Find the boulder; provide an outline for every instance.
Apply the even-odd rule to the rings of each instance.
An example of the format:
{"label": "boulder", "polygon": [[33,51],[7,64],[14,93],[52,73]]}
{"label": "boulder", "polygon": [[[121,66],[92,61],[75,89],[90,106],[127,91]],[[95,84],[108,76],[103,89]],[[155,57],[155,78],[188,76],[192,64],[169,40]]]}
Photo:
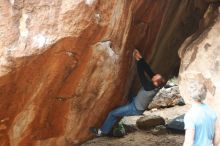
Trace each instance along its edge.
{"label": "boulder", "polygon": [[[186,88],[189,86],[189,82],[196,80],[205,85],[207,89],[207,96],[204,102],[217,112],[219,118],[220,116],[220,81],[220,44],[219,46],[220,38],[220,11],[219,6],[214,5],[210,5],[203,19],[200,23],[200,27],[199,31],[188,38],[185,41],[182,45],[179,51],[179,54],[181,58],[181,63],[179,77],[179,82],[180,92],[185,101],[190,104],[191,100],[188,95]],[[218,125],[220,125],[220,120],[218,120]]]}
{"label": "boulder", "polygon": [[173,119],[172,119],[166,124],[167,130],[168,128],[170,132],[175,133],[180,133],[184,134],[185,133],[184,124],[184,118],[185,114],[178,116]]}
{"label": "boulder", "polygon": [[[121,104],[131,85],[135,72],[135,63],[132,55],[135,44],[140,44],[141,40],[145,40],[147,46],[151,47],[151,42],[154,42],[162,20],[162,16],[167,6],[166,2],[163,3],[143,0],[139,1],[122,1],[114,0],[108,1],[100,0],[33,0],[29,1],[13,0],[0,0],[0,7],[0,102],[0,120],[4,120],[8,116],[7,129],[1,132],[0,145],[25,146],[23,145],[59,146],[74,145],[90,138],[89,128],[93,126],[100,126],[103,121],[110,110]],[[146,54],[151,55],[150,49]],[[142,50],[147,49],[144,45]]]}
{"label": "boulder", "polygon": [[154,127],[160,125],[165,125],[165,121],[162,117],[153,115],[154,116],[145,116],[138,119],[136,123],[138,128],[144,130],[149,130]]}
{"label": "boulder", "polygon": [[172,107],[176,105],[183,105],[185,104],[183,99],[180,94],[178,84],[173,83],[170,81],[168,81],[166,85],[161,89],[159,91],[153,99],[153,101],[149,104],[148,109],[153,109],[157,108],[155,109],[161,108]]}

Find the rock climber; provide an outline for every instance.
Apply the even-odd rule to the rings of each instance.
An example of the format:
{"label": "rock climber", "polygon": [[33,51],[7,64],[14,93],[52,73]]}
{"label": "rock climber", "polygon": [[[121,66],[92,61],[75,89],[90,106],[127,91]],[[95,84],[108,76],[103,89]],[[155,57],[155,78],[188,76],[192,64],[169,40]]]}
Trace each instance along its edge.
{"label": "rock climber", "polygon": [[[152,71],[151,67],[147,64],[140,53],[136,48],[134,51],[134,55],[135,59],[137,62],[137,70],[140,81],[142,86],[135,97],[133,97],[131,102],[127,104],[117,108],[110,112],[107,117],[101,128],[93,128],[95,127],[90,128],[90,131],[97,137],[103,136],[109,134],[112,128],[116,123],[118,120],[118,118],[120,118],[124,116],[128,116],[141,115],[146,109],[153,98],[159,90],[164,84],[164,80],[162,76],[160,74],[156,74]],[[146,73],[150,77],[150,81],[145,74]]]}

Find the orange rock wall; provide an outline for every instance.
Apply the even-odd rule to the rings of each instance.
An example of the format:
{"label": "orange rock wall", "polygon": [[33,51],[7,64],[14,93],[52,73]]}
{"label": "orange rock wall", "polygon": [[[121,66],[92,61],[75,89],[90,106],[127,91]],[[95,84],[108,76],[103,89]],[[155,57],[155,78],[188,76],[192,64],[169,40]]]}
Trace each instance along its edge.
{"label": "orange rock wall", "polygon": [[[134,71],[134,62],[132,56],[132,49],[128,42],[134,38],[138,40],[144,37],[141,33],[142,27],[136,27],[142,21],[150,22],[154,20],[158,26],[162,17],[152,19],[153,14],[162,14],[164,5],[157,2],[135,1],[98,1],[94,0],[56,1],[5,1],[0,3],[1,13],[0,31],[5,35],[1,35],[0,92],[0,116],[2,128],[0,132],[0,142],[2,146],[46,145],[69,145],[81,142],[89,137],[88,130],[90,126],[99,125],[104,118],[108,111],[120,103],[128,91]],[[154,39],[158,30],[157,26],[152,26],[154,29],[152,34],[152,40]],[[147,16],[146,10],[152,16]]]}

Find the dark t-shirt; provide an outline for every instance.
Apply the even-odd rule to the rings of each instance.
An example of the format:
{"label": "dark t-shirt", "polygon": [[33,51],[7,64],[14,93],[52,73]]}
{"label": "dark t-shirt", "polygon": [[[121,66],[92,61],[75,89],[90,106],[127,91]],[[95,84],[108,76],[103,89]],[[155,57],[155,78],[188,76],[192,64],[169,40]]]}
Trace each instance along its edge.
{"label": "dark t-shirt", "polygon": [[150,66],[149,67],[149,63],[148,65],[143,58],[141,59],[138,61],[137,62],[137,70],[141,84],[144,89],[144,90],[149,91],[150,91],[156,88],[153,84],[151,80],[149,80],[145,74],[146,72],[150,79],[156,74],[152,71],[152,70]]}
{"label": "dark t-shirt", "polygon": [[[153,98],[159,90],[159,88],[156,88],[153,84],[151,80],[152,78],[155,74],[150,67],[144,60],[143,58],[138,61],[137,62],[137,70],[142,87],[139,91],[137,95],[134,100],[135,105],[137,110],[139,110],[144,111],[152,100]],[[147,74],[149,77],[149,78],[145,75]]]}

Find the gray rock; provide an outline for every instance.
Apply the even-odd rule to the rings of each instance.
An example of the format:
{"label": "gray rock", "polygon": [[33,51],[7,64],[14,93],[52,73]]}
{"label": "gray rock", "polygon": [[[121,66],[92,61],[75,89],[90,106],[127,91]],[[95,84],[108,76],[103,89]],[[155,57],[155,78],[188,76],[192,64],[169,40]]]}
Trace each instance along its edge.
{"label": "gray rock", "polygon": [[179,105],[185,105],[185,103],[183,99],[180,94],[178,85],[173,83],[168,82],[165,87],[161,89],[153,99],[153,101],[149,104],[148,109],[159,108],[174,107],[172,106]]}

